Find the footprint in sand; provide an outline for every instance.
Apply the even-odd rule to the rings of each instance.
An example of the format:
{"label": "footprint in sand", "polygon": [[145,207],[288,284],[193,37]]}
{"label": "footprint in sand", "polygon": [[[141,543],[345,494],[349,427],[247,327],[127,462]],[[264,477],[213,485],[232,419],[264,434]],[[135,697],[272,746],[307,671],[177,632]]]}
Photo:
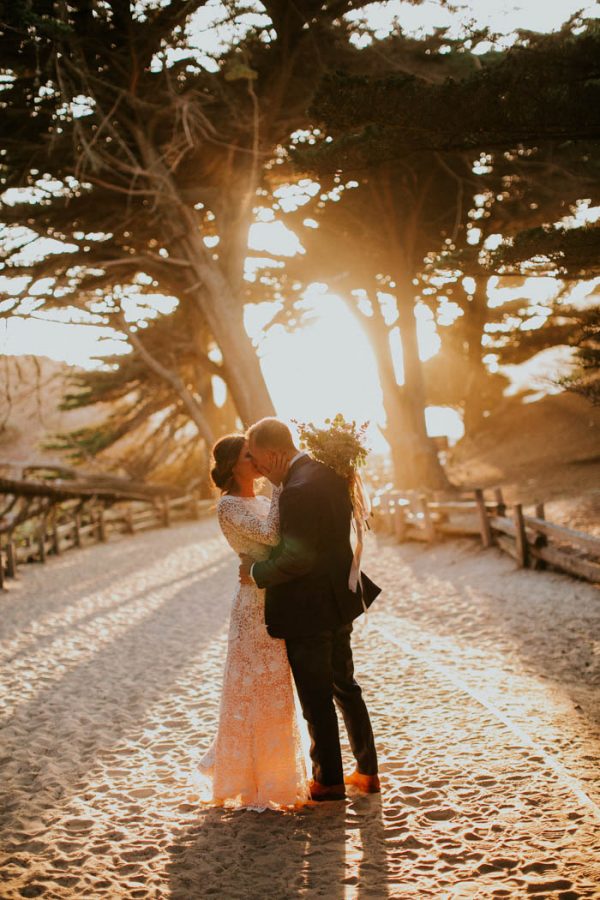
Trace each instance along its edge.
{"label": "footprint in sand", "polygon": [[537,874],[543,874],[546,872],[557,868],[556,863],[552,862],[535,861],[522,867],[522,873],[527,874],[533,872]]}
{"label": "footprint in sand", "polygon": [[146,798],[155,795],[156,792],[155,789],[148,787],[140,788],[133,789],[128,791],[129,796],[140,799]]}
{"label": "footprint in sand", "polygon": [[137,850],[125,852],[121,854],[121,858],[129,862],[138,861],[144,861],[153,858],[160,852],[158,848],[154,846],[151,846]]}
{"label": "footprint in sand", "polygon": [[564,891],[572,887],[572,882],[566,879],[557,879],[553,881],[533,882],[527,883],[527,894],[543,894],[545,895],[550,892]]}
{"label": "footprint in sand", "polygon": [[94,823],[93,819],[79,818],[73,818],[65,821],[64,825],[67,830],[76,832],[92,830]]}
{"label": "footprint in sand", "polygon": [[75,876],[64,875],[66,876],[59,876],[55,878],[56,883],[63,887],[68,888],[74,888],[78,884],[80,879]]}
{"label": "footprint in sand", "polygon": [[427,810],[424,814],[430,821],[446,821],[455,817],[457,813],[454,809],[448,808],[445,809],[442,808],[438,809]]}
{"label": "footprint in sand", "polygon": [[127,875],[135,873],[139,871],[139,867],[134,864],[129,863],[127,864],[120,865],[116,867],[117,871],[122,875]]}
{"label": "footprint in sand", "polygon": [[497,857],[490,860],[490,864],[499,869],[511,869],[517,867],[519,864],[518,860],[516,860],[509,858]]}
{"label": "footprint in sand", "polygon": [[20,887],[19,892],[22,897],[37,897],[42,895],[45,891],[45,886],[40,884],[35,884],[31,884]]}
{"label": "footprint in sand", "polygon": [[69,871],[72,865],[72,860],[64,858],[55,856],[52,860],[52,865],[54,869],[58,870],[62,870]]}
{"label": "footprint in sand", "polygon": [[55,844],[56,848],[66,853],[71,853],[79,850],[79,847],[78,843],[70,841],[58,840]]}
{"label": "footprint in sand", "polygon": [[22,844],[20,848],[21,852],[25,852],[30,853],[35,855],[43,852],[48,848],[46,842],[37,840],[32,840],[28,842],[23,844]]}

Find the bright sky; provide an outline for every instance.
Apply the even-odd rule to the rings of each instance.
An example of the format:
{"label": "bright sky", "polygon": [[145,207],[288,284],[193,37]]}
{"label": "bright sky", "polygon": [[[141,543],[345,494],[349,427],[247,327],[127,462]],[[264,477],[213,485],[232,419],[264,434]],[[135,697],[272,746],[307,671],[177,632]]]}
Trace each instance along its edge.
{"label": "bright sky", "polygon": [[[598,3],[582,0],[493,0],[453,0],[445,9],[432,0],[428,0],[417,6],[401,0],[369,4],[367,15],[369,25],[377,29],[376,38],[384,37],[397,21],[405,32],[417,35],[431,31],[433,27],[449,27],[449,37],[461,38],[470,25],[478,28],[487,27],[497,34],[501,45],[508,45],[514,32],[519,29],[543,32],[557,30],[572,15],[579,12],[588,17],[595,18],[599,16]],[[348,19],[361,20],[362,12],[349,14]],[[478,49],[482,52],[489,48],[483,45]]]}
{"label": "bright sky", "polygon": [[[287,333],[278,327],[265,337],[259,325],[265,311],[248,309],[247,329],[258,345],[263,370],[279,415],[318,422],[338,412],[360,421],[372,421],[371,444],[374,450],[384,450],[386,446],[375,425],[385,420],[375,361],[365,335],[340,299],[323,292],[317,287],[307,293],[307,304],[318,308],[310,325],[295,333]],[[487,25],[499,33],[501,44],[508,45],[515,28],[552,31],[579,9],[591,17],[598,17],[598,5],[570,0],[522,0],[518,3],[501,0],[453,4],[461,11],[456,15],[428,0],[419,6],[397,0],[372,4],[367,9],[368,23],[382,38],[397,21],[407,33],[419,34],[437,25],[450,25],[455,35],[464,34],[465,24]],[[4,318],[0,324],[0,353],[34,353],[88,367],[98,365],[91,357],[99,353],[123,352],[123,342],[114,339],[112,330],[91,324],[72,324],[68,310],[38,319]],[[224,8],[215,0],[196,14],[190,34],[200,53],[213,54],[234,34],[234,26],[214,27]],[[250,248],[267,252],[297,251],[298,240],[278,222],[263,222],[250,229]],[[430,434],[446,433],[455,441],[463,434],[459,415],[452,410],[432,407],[426,412]],[[426,359],[438,350],[439,341],[429,309],[423,306],[416,309],[421,359]],[[170,301],[156,297],[156,309],[168,313]],[[131,308],[131,320],[157,313]],[[544,360],[542,376],[560,362]],[[402,358],[396,349],[396,363],[400,382],[402,378]],[[513,371],[515,387],[524,380]],[[483,53],[488,47],[481,43],[476,49]],[[248,14],[247,21],[256,20],[256,14]],[[529,383],[536,374],[528,372]],[[38,249],[47,251],[48,243]],[[208,55],[203,60],[211,65]]]}

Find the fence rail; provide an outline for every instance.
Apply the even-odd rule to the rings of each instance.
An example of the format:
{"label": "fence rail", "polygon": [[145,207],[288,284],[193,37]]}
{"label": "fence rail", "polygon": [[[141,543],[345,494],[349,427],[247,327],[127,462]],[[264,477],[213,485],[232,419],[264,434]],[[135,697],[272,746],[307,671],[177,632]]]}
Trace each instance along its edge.
{"label": "fence rail", "polygon": [[595,583],[600,583],[600,537],[566,527],[546,520],[542,503],[534,504],[534,514],[525,514],[523,504],[517,503],[510,505],[510,516],[500,488],[493,488],[493,499],[486,498],[483,488],[463,493],[463,499],[440,499],[437,495],[433,498],[422,492],[393,490],[381,492],[374,497],[374,530],[394,535],[398,541],[417,540],[432,543],[444,535],[459,536],[479,536],[483,547],[496,546],[513,557],[521,567],[540,569],[550,567]]}
{"label": "fence rail", "polygon": [[[534,514],[525,514],[522,504],[513,504],[509,509],[499,488],[493,488],[493,499],[486,498],[483,488],[463,493],[462,498],[445,499],[422,492],[384,491],[374,497],[373,530],[394,535],[398,541],[415,540],[432,543],[444,536],[479,536],[484,547],[496,546],[513,557],[520,566],[541,569],[550,567],[600,584],[600,537],[546,521],[543,503],[534,504]],[[154,527],[168,527],[176,520],[197,519],[214,509],[214,501],[199,498],[196,494],[127,499],[90,491],[79,494],[55,487],[49,492],[48,485],[29,483],[26,492],[21,493],[17,483],[4,480],[0,488],[0,588],[4,587],[5,578],[15,577],[19,565],[38,561],[43,563],[49,555],[58,555],[70,549],[108,540],[111,534],[129,534]]]}
{"label": "fence rail", "polygon": [[161,495],[124,499],[104,491],[89,491],[79,492],[67,489],[68,485],[56,487],[30,481],[22,491],[23,482],[10,482],[4,478],[0,486],[0,588],[5,587],[5,579],[16,577],[18,566],[33,562],[45,562],[48,555],[59,555],[67,550],[106,541],[114,534],[133,534],[138,531],[158,527],[169,527],[174,521],[196,519],[211,512],[215,505],[213,499],[202,499],[194,493],[177,497]]}

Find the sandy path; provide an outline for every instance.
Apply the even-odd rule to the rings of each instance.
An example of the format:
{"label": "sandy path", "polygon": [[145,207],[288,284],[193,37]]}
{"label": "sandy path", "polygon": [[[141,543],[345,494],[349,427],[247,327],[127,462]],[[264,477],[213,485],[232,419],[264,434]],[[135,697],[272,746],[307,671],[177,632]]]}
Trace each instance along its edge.
{"label": "sandy path", "polygon": [[600,676],[600,590],[560,575],[515,570],[513,561],[494,550],[481,553],[467,540],[430,549],[414,544],[397,547],[388,538],[370,542],[367,569],[386,589],[355,638],[357,668],[372,711],[382,764],[384,795],[308,809],[297,815],[206,810],[193,801],[193,770],[213,732],[221,680],[228,610],[235,577],[235,562],[211,519],[72,552],[44,566],[30,566],[0,599],[2,667],[0,777],[2,897],[169,898],[405,897],[425,898],[600,897],[599,720],[597,705]]}

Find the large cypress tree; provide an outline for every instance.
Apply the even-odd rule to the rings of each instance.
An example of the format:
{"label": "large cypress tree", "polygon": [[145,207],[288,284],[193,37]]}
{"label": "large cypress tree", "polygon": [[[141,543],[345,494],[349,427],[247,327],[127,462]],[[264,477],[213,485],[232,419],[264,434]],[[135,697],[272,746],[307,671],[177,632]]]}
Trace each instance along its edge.
{"label": "large cypress tree", "polygon": [[172,483],[184,491],[205,483],[208,471],[209,453],[215,438],[236,428],[236,414],[228,397],[220,407],[214,402],[212,378],[220,373],[220,367],[209,359],[199,359],[194,337],[198,330],[189,320],[196,312],[194,307],[179,306],[172,314],[158,316],[136,331],[120,316],[122,327],[132,345],[130,354],[101,355],[102,368],[74,370],[69,379],[71,386],[60,407],[65,410],[86,407],[97,408],[103,417],[92,426],[57,434],[47,440],[47,447],[64,451],[72,461],[84,464],[93,458],[113,469],[120,468],[135,480],[154,479]]}
{"label": "large cypress tree", "polygon": [[[468,427],[474,427],[492,398],[481,387],[491,380],[484,374],[482,338],[491,318],[487,303],[487,280],[492,273],[537,273],[518,248],[528,243],[528,260],[549,250],[549,225],[568,215],[580,198],[598,198],[600,161],[595,140],[600,132],[597,101],[590,115],[589,103],[598,99],[598,53],[600,38],[597,25],[591,23],[583,33],[573,34],[569,25],[557,36],[526,35],[526,44],[504,54],[491,54],[465,75],[436,82],[405,74],[377,79],[340,73],[325,79],[314,106],[325,126],[326,140],[310,154],[316,172],[334,166],[347,178],[353,173],[363,183],[383,169],[414,173],[413,159],[426,160],[421,181],[442,165],[450,178],[440,208],[454,196],[455,222],[451,225],[440,216],[438,238],[430,230],[425,254],[423,242],[411,261],[405,249],[413,245],[409,234],[403,234],[396,255],[414,285],[413,294],[435,306],[438,297],[451,294],[463,313],[447,331],[455,350],[441,353],[427,364],[427,387],[439,393],[432,402],[458,382],[444,372],[449,362],[458,371],[461,353],[466,356],[462,395]],[[583,228],[567,233],[551,257],[578,257],[579,278],[594,270],[595,229]],[[508,245],[504,258],[493,257],[485,240],[500,233]],[[380,241],[389,242],[389,230],[380,216]],[[519,264],[511,269],[507,264],[511,252],[516,252]],[[465,275],[471,276],[468,288],[463,288]]]}
{"label": "large cypress tree", "polygon": [[[516,308],[514,303],[493,310],[488,303],[488,286],[491,276],[500,276],[500,283],[513,284],[531,275],[565,277],[564,267],[541,265],[542,241],[530,245],[519,265],[508,266],[501,252],[491,250],[501,235],[504,247],[520,246],[523,235],[536,234],[541,239],[548,229],[542,223],[553,222],[569,215],[579,199],[597,191],[600,161],[594,153],[594,146],[586,141],[556,147],[552,142],[535,148],[491,152],[473,157],[477,188],[469,203],[465,189],[465,216],[455,235],[436,253],[431,253],[427,261],[422,297],[433,309],[436,316],[445,314],[444,304],[449,298],[460,307],[460,314],[450,327],[439,328],[443,351],[426,364],[428,382],[435,390],[448,383],[449,362],[461,379],[461,403],[466,431],[474,429],[501,398],[502,377],[489,371],[484,362],[485,355],[498,350],[492,343],[491,331],[509,322],[508,313]],[[539,316],[535,312],[535,303],[526,301],[526,290],[516,306],[524,311],[524,320],[513,319],[510,343],[528,345],[534,355],[535,337],[527,324],[536,314],[535,331],[541,326]],[[589,272],[582,269],[568,276],[579,279],[589,277]],[[559,334],[548,329],[546,340],[560,342]],[[508,362],[500,351],[498,362]],[[561,291],[563,280],[557,282],[557,293]]]}
{"label": "large cypress tree", "polygon": [[560,384],[566,389],[581,395],[594,405],[600,406],[600,303],[586,309],[578,308],[573,314],[576,326],[574,334],[570,338],[570,344],[576,348],[575,359],[575,365],[572,372],[560,379]]}
{"label": "large cypress tree", "polygon": [[243,3],[228,2],[223,13],[242,36],[221,51],[211,67],[194,47],[187,28],[194,13],[206,5],[202,0],[172,0],[155,8],[142,8],[125,0],[55,4],[34,0],[26,5],[5,3],[2,10],[2,55],[5,78],[2,113],[2,186],[35,189],[35,203],[16,201],[2,216],[6,224],[27,226],[29,234],[53,238],[69,245],[64,252],[23,268],[15,251],[5,254],[5,272],[30,275],[32,288],[43,277],[53,279],[46,291],[49,301],[65,303],[65,289],[76,305],[83,286],[95,284],[106,293],[141,274],[151,277],[160,289],[175,276],[181,302],[196,304],[203,329],[221,351],[223,376],[243,422],[274,412],[255,352],[243,326],[244,270],[248,232],[264,173],[291,132],[308,122],[306,110],[320,76],[343,61],[377,59],[376,54],[357,50],[350,42],[351,28],[343,15],[365,3],[267,0],[253,25],[242,25],[249,8]]}
{"label": "large cypress tree", "polygon": [[478,58],[479,65],[467,68],[459,78],[454,75],[433,81],[405,72],[378,77],[347,72],[329,75],[323,80],[315,105],[324,120],[349,135],[359,135],[371,140],[376,133],[391,157],[397,149],[452,151],[537,146],[541,143],[599,140],[600,135],[600,24],[596,19],[581,23],[575,16],[560,31],[546,35],[521,31],[517,44],[506,52],[493,51]]}
{"label": "large cypress tree", "polygon": [[[556,384],[583,396],[595,405],[600,404],[600,306],[597,280],[600,276],[600,223],[590,223],[579,227],[547,226],[523,230],[513,240],[504,242],[489,258],[488,265],[496,268],[505,275],[528,274],[557,277],[563,287],[547,307],[544,324],[535,329],[527,328],[527,311],[518,300],[512,302],[512,309],[502,308],[505,315],[518,315],[521,319],[520,327],[498,341],[497,352],[501,363],[522,362],[541,350],[561,344],[575,349],[572,371],[555,379]],[[590,283],[587,301],[584,305],[571,303],[570,290],[573,284],[581,281]]]}
{"label": "large cypress tree", "polygon": [[[400,69],[439,78],[439,59],[429,57],[417,41],[390,60],[376,46],[359,51],[351,42],[353,31],[343,14],[367,4],[359,2],[268,2],[257,20],[207,68],[186,32],[187,23],[203,2],[171,2],[143,13],[123,0],[98,5],[85,2],[55,8],[42,2],[3,7],[3,45],[6,77],[3,182],[6,187],[32,188],[34,203],[21,196],[2,210],[7,226],[26,226],[23,244],[38,236],[61,241],[63,250],[32,262],[21,259],[19,239],[6,249],[4,272],[29,279],[19,296],[9,289],[14,304],[3,307],[6,316],[43,284],[46,309],[71,305],[102,314],[104,322],[121,329],[120,297],[147,284],[149,290],[176,296],[189,334],[186,353],[169,362],[170,326],[157,321],[150,331],[129,334],[135,357],[106,360],[111,373],[90,373],[79,379],[80,393],[67,403],[90,404],[117,390],[122,400],[119,414],[93,431],[63,438],[75,451],[88,453],[114,444],[116,436],[147,427],[138,409],[146,394],[142,373],[157,390],[153,396],[191,416],[205,444],[218,435],[222,422],[215,423],[210,377],[219,373],[243,422],[272,411],[255,355],[242,327],[243,302],[257,298],[242,278],[249,227],[266,172],[270,181],[290,134],[312,122],[307,108],[322,74],[341,65],[362,71],[381,72]],[[227,3],[226,16],[239,30],[246,5]],[[134,372],[136,392],[128,392]]]}
{"label": "large cypress tree", "polygon": [[[367,334],[377,363],[387,421],[384,434],[389,443],[397,485],[406,488],[429,486],[440,490],[449,486],[438,458],[435,444],[427,435],[425,421],[426,393],[417,340],[414,277],[422,267],[423,258],[432,241],[439,243],[454,219],[453,182],[446,169],[432,156],[415,156],[405,159],[402,168],[387,164],[371,169],[367,175],[347,169],[345,182],[316,171],[322,190],[290,217],[304,247],[305,254],[287,262],[282,276],[272,272],[279,284],[279,293],[287,298],[288,319],[295,317],[294,298],[312,281],[325,281],[332,291],[342,297]],[[404,382],[398,385],[390,340],[393,330],[398,328],[402,350]],[[391,301],[394,310],[384,311]],[[308,155],[302,159],[309,164],[312,158]]]}

